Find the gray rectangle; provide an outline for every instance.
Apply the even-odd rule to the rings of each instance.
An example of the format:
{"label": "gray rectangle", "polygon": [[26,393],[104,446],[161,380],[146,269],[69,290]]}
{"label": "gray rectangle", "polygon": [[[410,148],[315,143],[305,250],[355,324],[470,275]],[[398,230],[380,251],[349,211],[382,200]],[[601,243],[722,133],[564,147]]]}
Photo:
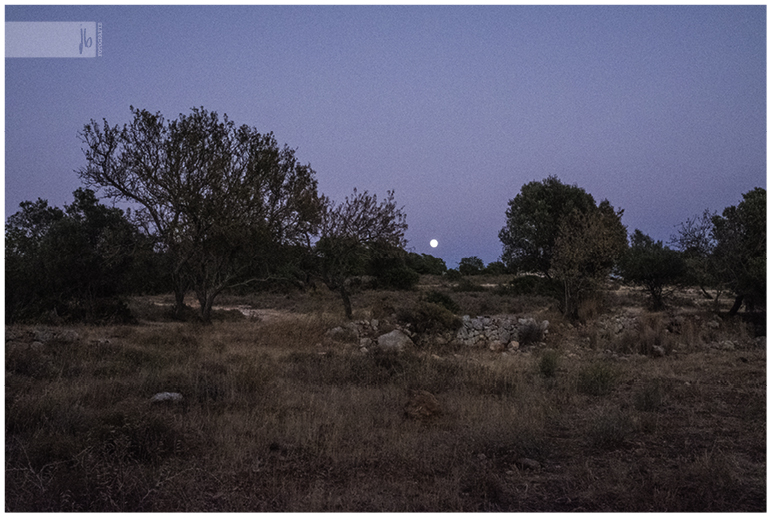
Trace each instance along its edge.
{"label": "gray rectangle", "polygon": [[94,58],[97,54],[97,22],[5,22],[6,38],[6,58]]}

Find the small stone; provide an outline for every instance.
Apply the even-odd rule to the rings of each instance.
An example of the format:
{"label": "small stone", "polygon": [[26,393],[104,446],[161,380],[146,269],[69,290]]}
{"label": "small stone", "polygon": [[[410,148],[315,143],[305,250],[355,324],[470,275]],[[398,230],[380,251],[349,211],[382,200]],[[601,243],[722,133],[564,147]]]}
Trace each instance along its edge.
{"label": "small stone", "polygon": [[661,357],[665,356],[665,351],[663,347],[659,345],[654,345],[651,352],[653,357]]}
{"label": "small stone", "polygon": [[520,346],[519,342],[517,341],[511,341],[508,345],[508,349],[513,350],[518,350]]}
{"label": "small stone", "polygon": [[182,394],[173,392],[162,392],[154,395],[150,400],[152,402],[165,402],[169,401],[174,402],[182,401],[183,399]]}

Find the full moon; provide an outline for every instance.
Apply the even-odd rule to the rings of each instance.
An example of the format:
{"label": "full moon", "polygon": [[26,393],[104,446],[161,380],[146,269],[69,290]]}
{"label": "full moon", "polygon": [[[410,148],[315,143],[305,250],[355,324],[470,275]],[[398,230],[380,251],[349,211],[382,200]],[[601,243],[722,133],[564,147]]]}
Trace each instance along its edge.
{"label": "full moon", "polygon": [[432,239],[430,242],[430,246],[433,248],[436,248],[438,245],[438,241],[436,239]]}

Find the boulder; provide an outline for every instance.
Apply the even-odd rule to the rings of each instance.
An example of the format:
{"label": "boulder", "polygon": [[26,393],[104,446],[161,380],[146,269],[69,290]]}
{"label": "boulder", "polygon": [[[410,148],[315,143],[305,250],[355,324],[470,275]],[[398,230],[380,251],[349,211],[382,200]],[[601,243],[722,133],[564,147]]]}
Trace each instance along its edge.
{"label": "boulder", "polygon": [[415,346],[410,338],[403,332],[397,329],[382,335],[377,338],[377,349],[384,352],[402,352],[405,348]]}
{"label": "boulder", "polygon": [[505,344],[502,342],[498,340],[492,340],[494,341],[490,341],[488,347],[491,351],[496,352],[501,351],[505,349]]}

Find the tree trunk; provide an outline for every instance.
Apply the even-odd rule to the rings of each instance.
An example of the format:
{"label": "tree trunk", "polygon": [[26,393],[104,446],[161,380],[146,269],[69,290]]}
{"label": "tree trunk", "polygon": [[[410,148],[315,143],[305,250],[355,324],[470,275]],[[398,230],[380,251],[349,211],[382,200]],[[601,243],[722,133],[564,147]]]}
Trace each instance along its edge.
{"label": "tree trunk", "polygon": [[177,319],[181,318],[184,310],[184,305],[185,291],[175,286],[174,292],[175,296],[175,304],[173,312],[175,318]]}
{"label": "tree trunk", "polygon": [[729,315],[733,316],[736,315],[743,303],[744,297],[744,295],[738,295],[735,301],[733,306],[729,312]]}
{"label": "tree trunk", "polygon": [[339,291],[342,298],[346,317],[348,320],[352,320],[352,307],[349,295],[345,288],[344,283],[339,285]]}

